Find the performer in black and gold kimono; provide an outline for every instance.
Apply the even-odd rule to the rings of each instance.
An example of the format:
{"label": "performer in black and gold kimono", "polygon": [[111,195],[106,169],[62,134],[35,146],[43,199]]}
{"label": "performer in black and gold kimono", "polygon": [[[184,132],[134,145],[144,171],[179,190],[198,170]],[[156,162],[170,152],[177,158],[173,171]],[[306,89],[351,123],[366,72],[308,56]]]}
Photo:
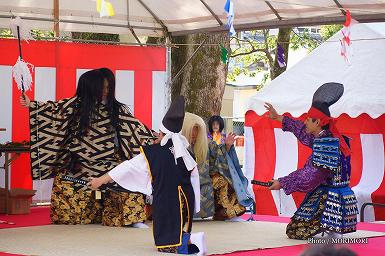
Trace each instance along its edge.
{"label": "performer in black and gold kimono", "polygon": [[101,176],[125,160],[130,159],[139,153],[140,146],[151,141],[152,133],[142,123],[133,117],[126,106],[118,102],[115,98],[115,81],[113,73],[107,69],[88,71],[80,77],[75,97],[64,99],[57,102],[50,101],[44,102],[30,101],[27,96],[21,99],[21,104],[29,107],[30,113],[31,143],[31,155],[32,175],[33,179],[43,179],[54,178],[51,200],[51,219],[54,224],[77,224],[102,223],[109,226],[125,226],[144,227],[145,215],[145,199],[143,194],[130,192],[116,188],[105,193],[102,200],[95,199],[95,192],[83,185],[67,182],[62,179],[63,175],[86,180],[90,177]]}
{"label": "performer in black and gold kimono", "polygon": [[91,187],[95,189],[113,180],[123,187],[132,191],[138,191],[148,195],[153,194],[153,231],[155,243],[158,250],[162,252],[166,252],[184,254],[193,254],[199,252],[198,247],[190,242],[190,234],[192,226],[192,217],[195,212],[199,211],[200,203],[199,175],[196,167],[197,165],[192,155],[188,150],[189,144],[184,136],[180,134],[185,113],[184,110],[184,98],[179,96],[171,105],[162,122],[160,130],[160,136],[157,144],[142,147],[141,154],[130,160],[124,162],[106,174],[101,177],[93,179],[90,183]]}
{"label": "performer in black and gold kimono", "polygon": [[327,232],[329,236],[338,237],[344,234],[356,231],[358,209],[355,194],[349,186],[351,174],[349,139],[339,133],[335,125],[335,121],[330,115],[329,107],[336,102],[342,96],[344,89],[342,84],[334,83],[325,83],[314,93],[312,105],[305,121],[295,120],[287,116],[278,115],[273,106],[267,103],[266,107],[272,119],[282,121],[282,130],[292,132],[302,144],[312,148],[313,152],[303,168],[294,171],[288,175],[272,181],[270,189],[275,190],[283,189],[287,195],[297,191],[307,193],[305,198],[287,226],[286,233],[289,238],[296,239],[307,239],[322,232]]}

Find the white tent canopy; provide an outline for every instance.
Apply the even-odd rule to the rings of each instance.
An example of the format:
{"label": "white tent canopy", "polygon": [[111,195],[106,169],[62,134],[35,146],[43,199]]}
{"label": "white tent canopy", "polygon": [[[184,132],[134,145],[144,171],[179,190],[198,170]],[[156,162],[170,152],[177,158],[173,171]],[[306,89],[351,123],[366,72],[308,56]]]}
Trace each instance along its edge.
{"label": "white tent canopy", "polygon": [[[0,27],[8,27],[10,16],[20,16],[24,19],[31,20],[34,29],[53,30],[53,24],[59,21],[60,31],[89,32],[99,32],[125,34],[130,34],[133,30],[136,35],[157,36],[162,36],[166,31],[174,35],[178,35],[196,32],[211,31],[209,32],[225,31],[226,15],[224,11],[225,0],[108,0],[115,9],[115,16],[108,18],[100,18],[96,10],[96,0],[0,0]],[[316,25],[343,22],[345,18],[343,14],[344,9],[350,9],[353,17],[361,22],[385,21],[385,1],[381,0],[274,0],[267,1],[258,0],[233,0],[235,12],[234,26],[236,30],[247,30],[259,28],[286,26]],[[57,8],[54,8],[54,2],[58,2]]]}
{"label": "white tent canopy", "polygon": [[[257,93],[248,100],[246,109],[255,111],[259,115],[265,114],[264,102],[268,102],[274,105],[279,113],[289,112],[296,117],[307,112],[310,107],[313,94],[320,85],[327,82],[338,82],[344,84],[345,90],[344,94],[338,102],[331,106],[330,110],[333,117],[337,117],[345,112],[351,117],[356,117],[362,113],[366,113],[375,119],[385,113],[385,68],[385,33],[385,24],[380,24],[384,27],[375,31],[370,28],[371,24],[356,24],[351,28],[352,50],[351,65],[346,63],[340,53],[341,46],[339,40],[341,37],[341,33],[337,33],[290,69],[285,72],[275,79],[260,92]],[[382,30],[382,33],[377,32]]]}

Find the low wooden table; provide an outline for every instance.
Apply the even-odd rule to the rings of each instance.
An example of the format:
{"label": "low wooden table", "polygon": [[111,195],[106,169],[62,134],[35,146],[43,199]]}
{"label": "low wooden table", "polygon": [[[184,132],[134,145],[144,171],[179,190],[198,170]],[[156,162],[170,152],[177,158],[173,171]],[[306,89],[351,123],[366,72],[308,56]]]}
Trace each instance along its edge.
{"label": "low wooden table", "polygon": [[21,145],[19,146],[12,146],[0,145],[0,157],[4,153],[5,160],[4,165],[2,168],[5,170],[5,187],[6,191],[5,200],[5,214],[8,214],[9,210],[8,208],[9,200],[9,166],[13,160],[17,159],[20,155],[22,153],[29,153],[30,151],[30,146]]}

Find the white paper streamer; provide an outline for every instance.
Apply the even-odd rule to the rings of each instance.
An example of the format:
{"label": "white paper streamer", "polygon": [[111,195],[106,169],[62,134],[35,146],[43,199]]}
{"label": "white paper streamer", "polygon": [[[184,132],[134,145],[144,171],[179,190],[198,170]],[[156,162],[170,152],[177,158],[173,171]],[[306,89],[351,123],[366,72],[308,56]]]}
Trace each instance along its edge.
{"label": "white paper streamer", "polygon": [[31,89],[32,83],[32,76],[31,71],[33,71],[34,67],[35,66],[31,64],[26,62],[19,57],[16,63],[13,67],[12,69],[13,77],[14,78],[19,90],[22,90],[22,83],[24,86],[25,91],[27,91]]}
{"label": "white paper streamer", "polygon": [[28,43],[28,40],[34,40],[34,39],[31,34],[31,28],[28,26],[26,24],[20,17],[15,17],[17,18],[11,19],[10,26],[10,28],[14,37],[17,39],[18,37],[17,28],[19,25],[20,39],[21,40],[26,40]]}

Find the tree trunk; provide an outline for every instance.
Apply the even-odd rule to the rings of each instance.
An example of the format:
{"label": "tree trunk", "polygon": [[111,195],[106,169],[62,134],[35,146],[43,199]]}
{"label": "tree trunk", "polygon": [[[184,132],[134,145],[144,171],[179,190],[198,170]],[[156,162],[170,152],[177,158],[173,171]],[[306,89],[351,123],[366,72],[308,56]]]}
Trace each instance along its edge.
{"label": "tree trunk", "polygon": [[[205,43],[210,45],[203,45],[189,63],[183,70],[179,77],[173,83],[171,89],[172,95],[172,99],[179,95],[183,95],[186,100],[186,111],[191,112],[200,116],[205,119],[213,115],[219,115],[221,110],[222,100],[226,82],[227,70],[227,65],[221,61],[220,43],[229,50],[229,38],[226,34],[222,33],[220,34],[198,34],[176,37],[172,37],[172,43],[178,44],[199,44],[208,36]],[[171,75],[173,79],[199,45],[183,45],[172,49],[171,57],[172,61]]]}
{"label": "tree trunk", "polygon": [[[291,32],[292,28],[290,27],[288,28],[279,28],[276,51],[274,62],[274,64],[270,71],[271,79],[272,80],[279,76],[279,75],[285,71],[286,71],[288,60],[288,55],[290,40]],[[284,50],[284,55],[286,66],[282,67],[279,66],[278,61],[277,48],[278,50],[278,43]]]}

